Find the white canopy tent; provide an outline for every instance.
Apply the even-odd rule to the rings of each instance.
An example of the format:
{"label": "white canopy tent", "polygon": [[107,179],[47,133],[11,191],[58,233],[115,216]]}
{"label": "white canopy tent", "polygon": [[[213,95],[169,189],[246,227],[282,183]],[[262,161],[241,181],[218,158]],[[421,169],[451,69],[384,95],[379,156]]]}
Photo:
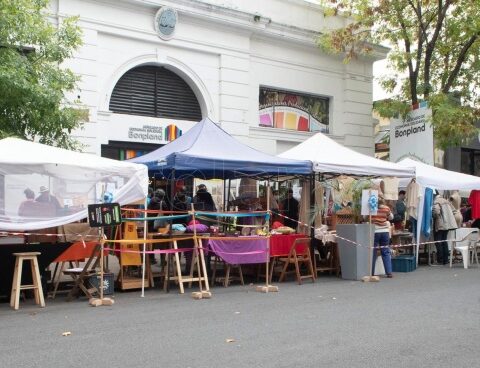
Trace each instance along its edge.
{"label": "white canopy tent", "polygon": [[416,171],[416,180],[421,186],[441,190],[467,190],[480,189],[480,177],[465,174],[439,168],[407,158],[398,162],[398,164],[404,167],[414,167]]}
{"label": "white canopy tent", "polygon": [[327,174],[357,176],[410,178],[415,176],[415,169],[412,167],[407,167],[386,161],[380,160],[370,156],[352,150],[336,142],[322,133],[318,133],[310,138],[289,150],[279,155],[279,157],[301,160],[311,160],[313,163],[313,171]]}
{"label": "white canopy tent", "polygon": [[[122,204],[144,201],[148,193],[148,170],[145,165],[113,160],[86,153],[81,153],[14,138],[0,139],[0,230],[25,231],[58,226],[87,218],[87,204],[100,203],[102,194],[105,190],[113,195],[113,201]],[[53,206],[33,200],[27,201],[24,193],[27,188],[33,191],[37,199],[39,192],[49,191],[56,199]],[[22,205],[29,210],[19,212],[22,202],[31,202]]]}

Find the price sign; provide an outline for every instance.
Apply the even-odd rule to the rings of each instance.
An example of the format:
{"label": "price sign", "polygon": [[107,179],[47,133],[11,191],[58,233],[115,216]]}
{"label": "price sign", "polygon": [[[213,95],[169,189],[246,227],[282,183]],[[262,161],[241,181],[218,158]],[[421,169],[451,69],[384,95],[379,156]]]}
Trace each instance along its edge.
{"label": "price sign", "polygon": [[90,227],[106,227],[120,225],[121,223],[121,216],[120,205],[117,203],[105,203],[103,204],[98,204],[88,205],[88,218]]}

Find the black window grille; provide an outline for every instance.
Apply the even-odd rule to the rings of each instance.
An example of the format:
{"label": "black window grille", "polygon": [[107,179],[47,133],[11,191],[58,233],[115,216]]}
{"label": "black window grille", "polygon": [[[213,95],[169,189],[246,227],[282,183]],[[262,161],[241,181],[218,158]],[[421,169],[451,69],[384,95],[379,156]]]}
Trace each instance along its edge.
{"label": "black window grille", "polygon": [[145,116],[183,120],[198,121],[202,119],[201,109],[197,99],[194,93],[188,84],[179,76],[173,72],[163,67],[153,66],[141,66],[132,69],[125,73],[117,83],[112,93],[109,107],[112,112],[124,114]]}

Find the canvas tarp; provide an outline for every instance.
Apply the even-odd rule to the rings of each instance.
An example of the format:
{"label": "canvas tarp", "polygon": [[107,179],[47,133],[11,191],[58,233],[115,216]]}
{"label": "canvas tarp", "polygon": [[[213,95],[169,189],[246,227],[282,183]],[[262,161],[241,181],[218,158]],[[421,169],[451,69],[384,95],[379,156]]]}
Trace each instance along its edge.
{"label": "canvas tarp", "polygon": [[149,172],[154,173],[160,173],[166,177],[170,177],[174,169],[176,177],[184,174],[188,174],[198,178],[209,179],[226,179],[247,176],[265,176],[305,174],[311,174],[311,162],[304,159],[298,160],[284,159],[261,152],[250,147],[233,138],[216,124],[208,118],[205,118],[182,136],[162,147],[145,155],[129,160],[130,162],[143,163],[148,166]]}
{"label": "canvas tarp", "polygon": [[385,177],[415,177],[415,169],[412,167],[406,167],[386,161],[380,160],[370,156],[357,152],[342,145],[336,142],[322,133],[318,133],[305,141],[285,152],[279,155],[279,157],[291,159],[307,159],[313,162],[313,171],[328,174],[337,175],[344,174],[350,176]]}
{"label": "canvas tarp", "polygon": [[[146,166],[103,158],[93,154],[81,153],[14,138],[0,139],[0,230],[23,231],[59,226],[86,218],[88,204],[99,203],[103,192],[108,190],[113,196],[113,202],[125,204],[144,200],[148,192],[148,171]],[[25,191],[28,187],[34,194],[34,200],[27,201]],[[42,191],[50,191],[42,196],[48,200],[44,202],[36,201]],[[21,206],[22,216],[18,215]],[[52,199],[49,194],[57,199]]]}

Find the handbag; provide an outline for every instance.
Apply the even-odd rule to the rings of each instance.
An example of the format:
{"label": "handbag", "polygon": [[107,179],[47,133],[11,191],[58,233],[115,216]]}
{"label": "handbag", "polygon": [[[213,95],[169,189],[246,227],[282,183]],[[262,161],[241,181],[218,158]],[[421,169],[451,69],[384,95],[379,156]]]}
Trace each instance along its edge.
{"label": "handbag", "polygon": [[377,276],[381,275],[385,275],[385,271],[382,258],[381,256],[377,256],[376,258],[375,265],[375,275]]}

